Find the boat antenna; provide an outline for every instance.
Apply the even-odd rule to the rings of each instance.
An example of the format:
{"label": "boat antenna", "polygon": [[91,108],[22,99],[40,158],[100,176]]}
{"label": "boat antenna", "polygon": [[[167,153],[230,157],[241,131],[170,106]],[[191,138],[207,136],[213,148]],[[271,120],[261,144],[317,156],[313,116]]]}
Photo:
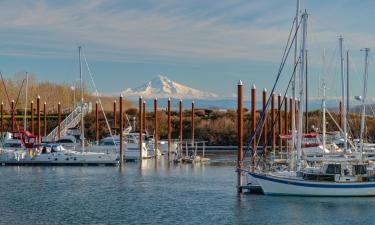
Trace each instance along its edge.
{"label": "boat antenna", "polygon": [[302,35],[301,50],[300,55],[301,59],[300,66],[299,89],[300,89],[299,94],[300,103],[299,106],[298,124],[297,151],[297,171],[301,171],[301,166],[302,144],[302,136],[303,110],[304,90],[303,83],[304,85],[305,67],[305,63],[306,49],[307,27],[307,23],[308,15],[306,9],[305,11],[302,15]]}
{"label": "boat antenna", "polygon": [[364,80],[363,95],[361,99],[362,101],[361,123],[360,132],[360,155],[362,161],[363,159],[363,155],[364,137],[364,133],[366,106],[367,89],[368,73],[368,57],[370,49],[368,48],[366,48],[364,49],[365,53],[365,61],[364,76]]}
{"label": "boat antenna", "polygon": [[80,83],[80,87],[81,103],[80,107],[81,111],[81,151],[84,152],[84,139],[85,141],[84,132],[84,115],[83,110],[84,106],[83,91],[83,83],[82,70],[81,53],[81,46],[78,46],[79,60],[79,65]]}

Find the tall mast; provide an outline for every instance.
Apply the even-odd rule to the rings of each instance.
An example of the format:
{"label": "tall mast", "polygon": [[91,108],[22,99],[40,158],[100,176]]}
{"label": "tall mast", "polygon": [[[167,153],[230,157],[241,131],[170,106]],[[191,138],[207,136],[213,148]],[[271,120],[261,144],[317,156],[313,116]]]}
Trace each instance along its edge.
{"label": "tall mast", "polygon": [[[296,14],[295,21],[296,22],[295,27],[295,39],[294,48],[295,46],[294,53],[294,63],[293,67],[295,67],[297,63],[297,59],[298,49],[297,45],[298,43],[298,30],[299,10],[299,0],[297,0]],[[295,108],[295,104],[292,104],[292,138],[291,151],[293,152],[295,148],[296,130],[295,112],[296,112]],[[292,96],[294,102],[296,99],[296,86],[295,88],[296,82],[296,77],[294,74],[293,78],[292,87]]]}
{"label": "tall mast", "polygon": [[325,70],[325,49],[323,52],[323,77],[322,81],[323,89],[322,109],[323,122],[322,131],[323,132],[322,137],[323,149],[325,152],[326,146],[326,90],[325,75],[326,77]]}
{"label": "tall mast", "polygon": [[84,133],[84,114],[83,110],[84,106],[83,91],[83,82],[82,71],[81,54],[81,46],[78,47],[79,57],[79,64],[80,82],[80,87],[81,103],[81,107],[80,105],[81,111],[81,151],[84,152],[84,138],[85,140]]}
{"label": "tall mast", "polygon": [[347,91],[346,89],[347,97],[347,107],[346,105],[347,111],[347,120],[349,120],[349,116],[350,108],[349,103],[350,99],[349,94],[349,50],[347,50],[346,55],[346,73],[347,71],[346,76],[346,83]]}
{"label": "tall mast", "polygon": [[348,149],[347,144],[347,130],[346,111],[346,103],[345,99],[346,95],[346,89],[344,71],[344,66],[343,47],[343,38],[341,35],[339,39],[340,49],[340,55],[341,71],[342,89],[342,96],[343,112],[343,116],[342,114],[343,119],[343,123],[344,141],[344,150],[346,153]]}
{"label": "tall mast", "polygon": [[304,85],[305,67],[305,59],[306,49],[307,27],[307,23],[308,15],[306,11],[302,14],[303,25],[302,36],[301,50],[300,54],[301,60],[300,66],[299,83],[299,89],[300,89],[299,93],[300,105],[299,103],[298,122],[298,132],[297,143],[298,141],[297,148],[297,171],[301,171],[301,166],[302,144],[302,139],[303,107],[304,94],[304,90],[303,83]]}
{"label": "tall mast", "polygon": [[25,101],[24,116],[24,129],[26,132],[27,128],[27,112],[28,96],[28,72],[26,72],[26,81],[25,96]]}
{"label": "tall mast", "polygon": [[370,49],[369,48],[365,48],[365,62],[364,79],[364,83],[362,101],[362,105],[361,120],[360,139],[361,146],[360,147],[360,151],[361,161],[362,159],[363,154],[364,136],[365,116],[365,112],[366,108],[365,107],[367,94],[367,90],[368,72],[368,57]]}

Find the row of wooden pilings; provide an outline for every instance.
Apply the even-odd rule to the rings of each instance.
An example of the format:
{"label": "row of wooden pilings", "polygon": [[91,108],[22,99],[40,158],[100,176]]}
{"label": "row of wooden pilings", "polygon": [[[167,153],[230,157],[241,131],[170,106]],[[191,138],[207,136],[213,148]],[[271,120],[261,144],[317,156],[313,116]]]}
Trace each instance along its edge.
{"label": "row of wooden pilings", "polygon": [[[139,158],[142,159],[143,157],[143,153],[142,149],[144,149],[143,144],[143,136],[146,129],[146,103],[141,96],[138,103],[138,120],[139,142]],[[123,165],[124,149],[123,142],[124,121],[123,98],[122,94],[119,98],[119,106],[120,124],[119,128],[120,132],[119,136],[120,140],[120,164]],[[159,137],[158,132],[158,100],[156,97],[154,100],[154,144],[155,158],[157,158],[156,152],[158,148],[158,141]],[[171,110],[171,100],[169,97],[168,101],[167,106],[168,140],[168,158],[170,158],[172,142]],[[179,99],[179,143],[181,148],[183,140],[183,110],[182,99]],[[194,144],[195,134],[195,105],[194,100],[191,105],[191,140]],[[96,136],[96,142],[99,143],[99,114],[98,101],[95,106]],[[117,123],[117,110],[116,101],[114,101],[113,106],[113,113],[114,117],[113,126],[115,134],[116,134]]]}
{"label": "row of wooden pilings", "polygon": [[[262,161],[264,166],[267,160],[268,150],[267,152],[268,142],[267,138],[268,126],[270,126],[271,146],[272,155],[276,156],[276,142],[277,136],[279,137],[278,144],[278,154],[280,159],[283,159],[283,153],[288,157],[288,142],[285,138],[285,153],[283,150],[283,140],[279,135],[289,135],[289,130],[290,124],[289,122],[290,112],[292,112],[292,105],[295,104],[296,113],[295,114],[297,118],[297,112],[299,101],[285,96],[283,100],[281,94],[277,94],[277,110],[275,107],[275,102],[276,94],[272,92],[270,106],[270,112],[265,110],[267,101],[267,91],[265,88],[262,93],[262,111],[265,111],[264,116],[258,125],[262,127],[262,130],[256,133],[257,120],[256,116],[257,112],[256,105],[256,88],[254,84],[251,89],[251,108],[250,112],[251,116],[250,123],[250,136],[253,139],[251,147],[253,151],[251,165],[251,171],[254,172],[257,164],[257,152],[258,146],[262,146]],[[243,139],[243,132],[244,128],[243,121],[243,84],[240,80],[237,86],[237,123],[238,151],[237,156],[238,178],[238,191],[242,192],[243,175],[242,175],[244,166],[243,162],[244,156],[244,152],[243,148],[244,144]],[[257,145],[258,140],[257,137],[257,133],[262,135],[261,144]],[[267,123],[267,117],[271,119],[268,125]],[[282,104],[284,104],[284,112],[282,112]],[[290,105],[289,113],[288,110],[288,105]],[[278,116],[276,116],[276,111],[278,112]],[[279,129],[275,129],[276,126]]]}
{"label": "row of wooden pilings", "polygon": [[[36,138],[37,143],[41,143],[42,133],[42,117],[41,112],[43,111],[43,136],[47,136],[47,104],[45,101],[43,105],[43,109],[42,111],[41,109],[41,105],[40,96],[37,97],[36,106],[36,110],[35,112],[34,105],[34,101],[31,101],[30,105],[31,117],[31,129],[30,127],[31,134],[35,136]],[[11,132],[13,133],[19,131],[20,131],[20,127],[16,120],[15,111],[16,113],[16,105],[14,100],[13,99],[10,103],[11,123]],[[4,131],[5,133],[4,124],[4,103],[2,102],[0,107],[1,119],[0,133],[3,134]],[[61,123],[61,105],[59,101],[57,109],[58,119],[58,139],[60,139]],[[37,118],[37,128],[35,133],[35,131],[35,115]],[[26,127],[23,127],[23,130],[26,130]]]}

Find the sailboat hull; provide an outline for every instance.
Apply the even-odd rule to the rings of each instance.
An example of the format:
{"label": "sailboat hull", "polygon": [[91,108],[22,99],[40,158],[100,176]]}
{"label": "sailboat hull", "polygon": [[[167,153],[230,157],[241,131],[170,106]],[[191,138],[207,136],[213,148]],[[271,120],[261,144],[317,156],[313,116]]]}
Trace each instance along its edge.
{"label": "sailboat hull", "polygon": [[347,183],[327,182],[323,182],[305,181],[301,179],[285,177],[280,177],[269,175],[262,175],[253,173],[249,173],[261,186],[265,195],[279,195],[302,196],[331,196],[336,197],[365,196],[375,196],[375,182],[353,182]]}

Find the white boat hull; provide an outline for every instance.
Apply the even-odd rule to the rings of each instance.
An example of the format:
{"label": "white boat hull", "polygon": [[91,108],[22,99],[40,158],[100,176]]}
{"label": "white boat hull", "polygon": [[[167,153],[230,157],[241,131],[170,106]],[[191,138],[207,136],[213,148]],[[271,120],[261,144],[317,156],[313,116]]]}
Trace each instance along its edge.
{"label": "white boat hull", "polygon": [[249,173],[261,186],[265,195],[280,195],[303,196],[338,196],[375,196],[375,182],[355,182],[347,183],[327,182],[323,182],[305,181],[301,179],[284,177],[280,177],[269,175],[262,175],[253,173]]}

